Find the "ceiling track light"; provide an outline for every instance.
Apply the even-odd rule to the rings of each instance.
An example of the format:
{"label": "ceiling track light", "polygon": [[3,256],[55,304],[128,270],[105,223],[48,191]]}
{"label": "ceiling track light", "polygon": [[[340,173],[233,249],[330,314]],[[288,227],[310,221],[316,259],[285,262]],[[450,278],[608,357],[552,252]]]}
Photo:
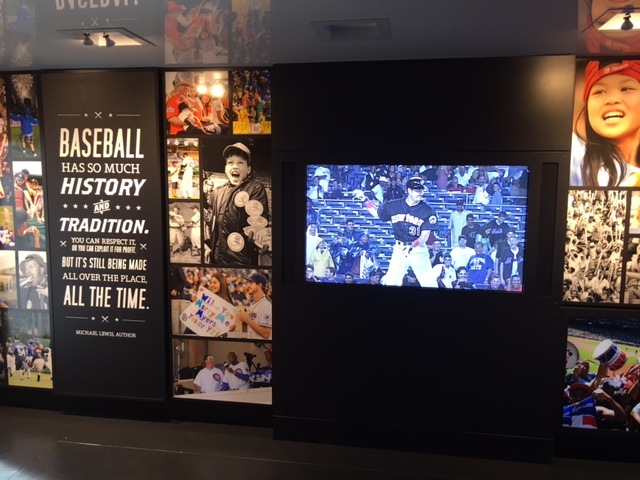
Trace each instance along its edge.
{"label": "ceiling track light", "polygon": [[94,43],[90,36],[90,33],[83,33],[84,36],[83,45],[87,46],[91,46],[95,44]]}
{"label": "ceiling track light", "polygon": [[596,18],[588,17],[589,23],[581,33],[585,33],[588,28],[594,28],[598,30],[611,31],[625,31],[625,32],[637,29],[639,28],[634,25],[638,24],[637,20],[638,14],[635,12],[639,9],[630,4],[622,7],[615,7],[607,9]]}
{"label": "ceiling track light", "polygon": [[112,47],[116,45],[116,42],[114,41],[110,38],[108,33],[104,33],[103,36],[104,39],[107,47]]}

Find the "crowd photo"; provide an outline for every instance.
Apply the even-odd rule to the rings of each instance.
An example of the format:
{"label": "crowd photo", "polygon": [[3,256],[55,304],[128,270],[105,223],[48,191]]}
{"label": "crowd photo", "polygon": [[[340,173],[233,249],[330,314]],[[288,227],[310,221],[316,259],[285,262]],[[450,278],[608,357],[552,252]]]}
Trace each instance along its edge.
{"label": "crowd photo", "polygon": [[627,191],[583,190],[571,190],[568,197],[567,226],[563,287],[563,301],[568,302],[601,303],[619,303],[621,298],[623,257],[625,250],[624,240],[625,236],[625,221],[627,198]]}
{"label": "crowd photo", "polygon": [[306,206],[306,243],[305,280],[312,283],[340,283],[456,289],[496,290],[508,292],[522,292],[524,287],[524,270],[527,218],[527,199],[529,170],[527,166],[501,165],[350,165],[307,165]]}

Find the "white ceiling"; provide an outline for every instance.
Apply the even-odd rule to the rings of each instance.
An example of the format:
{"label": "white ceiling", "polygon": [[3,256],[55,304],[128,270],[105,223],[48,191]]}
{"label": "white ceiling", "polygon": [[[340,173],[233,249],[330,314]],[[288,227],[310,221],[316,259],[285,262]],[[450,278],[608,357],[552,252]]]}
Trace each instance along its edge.
{"label": "white ceiling", "polygon": [[[271,52],[265,64],[348,61],[576,54],[578,15],[577,0],[271,0]],[[34,23],[16,21],[15,0],[4,0],[5,17],[3,70],[65,68],[146,67],[191,66],[187,64],[169,65],[165,62],[164,22],[168,3],[163,0],[27,0],[30,16],[36,17]],[[312,27],[312,21],[337,21],[374,18],[389,18],[391,38],[387,40],[323,41]],[[155,46],[108,48],[88,47],[58,32],[63,29],[84,29],[90,27],[100,29],[108,27],[124,27],[152,42]],[[226,62],[200,64],[204,66],[244,66]],[[268,0],[233,0],[262,5],[268,4]],[[195,4],[195,0],[176,0],[176,3]]]}

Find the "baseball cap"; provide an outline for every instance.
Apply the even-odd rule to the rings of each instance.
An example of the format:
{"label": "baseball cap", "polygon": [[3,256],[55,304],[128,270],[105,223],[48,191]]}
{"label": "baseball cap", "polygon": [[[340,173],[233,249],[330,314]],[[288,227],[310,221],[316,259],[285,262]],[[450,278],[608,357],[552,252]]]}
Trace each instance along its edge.
{"label": "baseball cap", "polygon": [[456,205],[464,205],[464,201],[465,200],[460,199],[456,200]]}
{"label": "baseball cap", "polygon": [[267,281],[266,277],[261,274],[256,272],[251,275],[251,276],[247,278],[247,281],[266,286],[267,282]]}
{"label": "baseball cap", "polygon": [[25,178],[24,174],[22,172],[18,172],[15,176],[15,178],[20,180],[24,180]]}
{"label": "baseball cap", "polygon": [[588,393],[589,394],[593,393],[592,392],[591,388],[587,385],[579,382],[575,382],[577,383],[573,383],[569,388],[569,391],[572,392],[578,390],[582,390]]}
{"label": "baseball cap", "polygon": [[167,6],[169,12],[185,9],[183,8],[186,8],[181,5],[176,4],[173,0],[169,0]]}
{"label": "baseball cap", "polygon": [[408,188],[416,190],[424,190],[425,188],[424,184],[421,178],[419,177],[412,177],[407,181],[406,186]]}
{"label": "baseball cap", "polygon": [[45,263],[43,258],[38,254],[30,254],[29,256],[28,254],[20,264],[20,271],[22,275],[27,275],[25,268],[25,266],[26,262],[30,261],[34,261],[41,267],[46,270],[46,263]]}
{"label": "baseball cap", "polygon": [[223,150],[223,157],[226,158],[233,153],[240,153],[240,155],[246,157],[250,163],[251,158],[251,154],[249,148],[241,142],[236,143],[228,146]]}
{"label": "baseball cap", "polygon": [[502,212],[499,212],[498,216],[506,218],[508,216],[506,212],[500,211]]}

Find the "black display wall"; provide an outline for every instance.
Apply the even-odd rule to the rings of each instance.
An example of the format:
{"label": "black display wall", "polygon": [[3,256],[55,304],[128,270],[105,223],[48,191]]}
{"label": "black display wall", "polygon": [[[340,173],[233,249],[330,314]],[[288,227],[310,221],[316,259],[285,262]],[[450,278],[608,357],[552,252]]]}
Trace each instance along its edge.
{"label": "black display wall", "polygon": [[[275,308],[280,321],[276,340],[278,384],[298,386],[274,390],[274,425],[276,438],[327,442],[445,453],[549,461],[553,435],[562,418],[557,386],[562,377],[563,331],[558,302],[572,113],[574,57],[547,57],[292,65],[278,65],[273,68],[274,95],[279,100],[273,116],[274,180],[274,201],[274,223],[283,226],[274,256]],[[530,166],[528,235],[525,268],[525,293],[493,297],[482,291],[458,292],[427,289],[369,288],[304,283],[305,184],[307,163],[338,164],[350,160],[365,164],[524,164]]]}

